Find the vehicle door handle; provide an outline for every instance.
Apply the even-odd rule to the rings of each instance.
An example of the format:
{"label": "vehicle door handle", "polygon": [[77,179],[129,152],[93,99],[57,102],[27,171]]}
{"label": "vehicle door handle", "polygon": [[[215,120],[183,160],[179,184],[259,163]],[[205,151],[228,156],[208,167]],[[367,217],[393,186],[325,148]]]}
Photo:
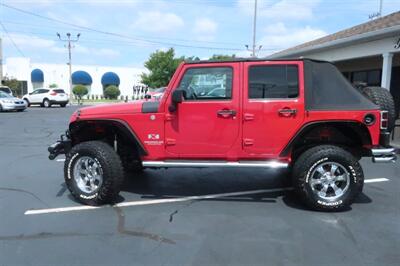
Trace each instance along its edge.
{"label": "vehicle door handle", "polygon": [[217,116],[225,118],[227,118],[231,117],[236,116],[237,112],[234,110],[222,109],[224,110],[221,110],[217,111]]}
{"label": "vehicle door handle", "polygon": [[279,116],[286,117],[288,117],[295,116],[297,112],[297,109],[284,108],[279,110],[278,111]]}

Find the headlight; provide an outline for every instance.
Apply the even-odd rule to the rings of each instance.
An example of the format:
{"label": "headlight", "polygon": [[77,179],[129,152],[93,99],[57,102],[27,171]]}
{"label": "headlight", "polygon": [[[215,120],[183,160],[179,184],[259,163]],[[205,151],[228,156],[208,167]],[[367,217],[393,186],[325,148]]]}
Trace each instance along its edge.
{"label": "headlight", "polygon": [[4,103],[12,103],[15,101],[11,100],[0,100]]}

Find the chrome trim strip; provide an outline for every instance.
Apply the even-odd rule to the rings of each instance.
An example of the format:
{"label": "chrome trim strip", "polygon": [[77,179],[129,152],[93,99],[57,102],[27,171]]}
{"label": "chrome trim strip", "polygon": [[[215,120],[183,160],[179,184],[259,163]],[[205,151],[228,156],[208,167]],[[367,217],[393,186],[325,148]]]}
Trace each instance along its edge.
{"label": "chrome trim strip", "polygon": [[397,156],[394,148],[378,148],[374,149],[371,149],[372,157],[372,161],[375,163],[387,163],[394,162],[397,160]]}
{"label": "chrome trim strip", "polygon": [[391,155],[395,153],[395,149],[393,148],[380,148],[376,149],[371,149],[372,155],[374,156]]}
{"label": "chrome trim strip", "polygon": [[268,168],[272,168],[276,169],[281,168],[288,168],[288,163],[281,162],[277,161],[241,161],[237,162],[215,161],[185,161],[179,160],[181,161],[143,161],[142,163],[144,167],[188,167],[188,168],[192,167],[196,168],[219,167],[246,167],[251,168],[255,167]]}

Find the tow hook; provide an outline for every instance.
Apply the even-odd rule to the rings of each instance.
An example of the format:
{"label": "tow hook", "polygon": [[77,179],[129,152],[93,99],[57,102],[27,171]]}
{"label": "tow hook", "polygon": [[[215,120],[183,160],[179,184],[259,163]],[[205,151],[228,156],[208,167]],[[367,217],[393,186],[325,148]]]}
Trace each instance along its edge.
{"label": "tow hook", "polygon": [[69,136],[69,132],[67,131],[66,130],[66,134],[61,135],[59,140],[55,143],[49,146],[48,149],[49,154],[48,158],[51,160],[53,160],[59,155],[68,153],[71,148],[71,140]]}

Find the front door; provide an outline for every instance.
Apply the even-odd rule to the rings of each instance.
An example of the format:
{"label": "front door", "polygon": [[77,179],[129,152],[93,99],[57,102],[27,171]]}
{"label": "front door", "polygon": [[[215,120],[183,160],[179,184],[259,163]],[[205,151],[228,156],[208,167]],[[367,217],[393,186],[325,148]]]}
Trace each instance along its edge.
{"label": "front door", "polygon": [[302,62],[298,61],[290,62],[248,62],[244,64],[244,84],[243,111],[243,148],[247,156],[261,158],[272,158],[277,156],[286,145],[301,126],[304,118],[304,101],[303,74],[303,67]]}
{"label": "front door", "polygon": [[[165,133],[166,137],[165,141],[167,154],[181,158],[202,158],[206,159],[221,158],[225,157],[239,137],[239,126],[240,121],[239,116],[239,63],[225,64],[217,67],[209,65],[191,64],[185,65],[176,88],[185,91],[185,96],[183,102],[177,105],[176,111],[171,113],[166,122],[165,129]],[[167,102],[171,101],[170,97]]]}

